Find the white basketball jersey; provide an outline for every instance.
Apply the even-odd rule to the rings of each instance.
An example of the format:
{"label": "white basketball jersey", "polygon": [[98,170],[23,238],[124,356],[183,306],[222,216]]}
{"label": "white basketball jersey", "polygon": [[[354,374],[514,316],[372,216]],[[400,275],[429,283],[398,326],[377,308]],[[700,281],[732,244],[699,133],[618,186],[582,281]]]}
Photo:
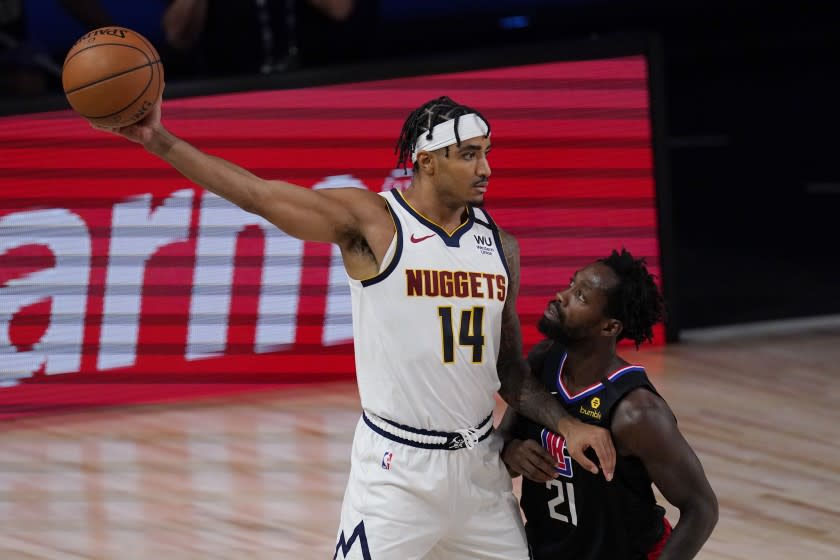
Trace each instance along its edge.
{"label": "white basketball jersey", "polygon": [[447,431],[475,426],[488,416],[495,406],[494,396],[500,385],[496,369],[503,308],[508,289],[508,272],[497,229],[486,212],[470,207],[468,219],[450,235],[414,210],[396,189],[382,194],[388,204],[396,226],[396,234],[377,276],[364,281],[350,280],[353,310],[353,324],[357,378],[363,409],[391,421],[417,428]]}

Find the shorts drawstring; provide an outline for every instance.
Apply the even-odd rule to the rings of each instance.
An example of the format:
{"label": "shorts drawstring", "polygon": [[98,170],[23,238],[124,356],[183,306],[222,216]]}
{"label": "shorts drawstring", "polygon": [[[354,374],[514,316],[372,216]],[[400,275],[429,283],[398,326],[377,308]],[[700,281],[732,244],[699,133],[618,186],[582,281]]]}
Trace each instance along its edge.
{"label": "shorts drawstring", "polygon": [[471,449],[477,445],[479,441],[478,431],[474,428],[467,428],[465,429],[459,429],[455,431],[462,436],[464,442],[467,449]]}

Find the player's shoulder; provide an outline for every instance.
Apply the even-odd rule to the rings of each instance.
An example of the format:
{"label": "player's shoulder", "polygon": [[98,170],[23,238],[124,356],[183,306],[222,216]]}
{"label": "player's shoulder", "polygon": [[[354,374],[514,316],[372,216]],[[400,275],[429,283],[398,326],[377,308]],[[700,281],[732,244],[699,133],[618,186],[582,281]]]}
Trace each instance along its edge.
{"label": "player's shoulder", "polygon": [[546,338],[534,345],[528,354],[527,359],[532,371],[539,374],[542,370],[549,354],[555,347],[555,343],[552,339]]}
{"label": "player's shoulder", "polygon": [[626,395],[616,406],[613,412],[610,428],[618,453],[637,456],[662,451],[675,438],[680,436],[676,418],[662,397],[645,387],[639,387]]}
{"label": "player's shoulder", "polygon": [[613,412],[612,429],[615,434],[627,430],[645,429],[664,422],[670,423],[674,421],[674,415],[667,403],[662,397],[646,386],[640,386],[629,391],[617,404]]}
{"label": "player's shoulder", "polygon": [[501,228],[497,228],[501,248],[510,273],[518,280],[519,276],[520,248],[518,241],[513,235]]}
{"label": "player's shoulder", "polygon": [[519,243],[515,236],[509,232],[502,228],[497,227],[497,232],[498,230],[500,240],[505,246],[505,248],[514,248],[518,251],[519,247]]}

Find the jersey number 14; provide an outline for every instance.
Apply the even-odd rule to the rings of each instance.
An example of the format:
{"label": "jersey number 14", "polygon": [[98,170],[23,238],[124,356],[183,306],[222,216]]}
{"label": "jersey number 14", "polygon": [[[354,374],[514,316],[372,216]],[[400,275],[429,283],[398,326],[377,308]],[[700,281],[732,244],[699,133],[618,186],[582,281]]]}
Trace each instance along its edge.
{"label": "jersey number 14", "polygon": [[[482,363],[485,338],[483,334],[483,325],[484,307],[475,307],[462,310],[460,320],[458,342],[459,346],[472,346],[472,363]],[[437,308],[441,324],[443,363],[454,363],[455,359],[454,355],[455,343],[452,307],[442,306]]]}

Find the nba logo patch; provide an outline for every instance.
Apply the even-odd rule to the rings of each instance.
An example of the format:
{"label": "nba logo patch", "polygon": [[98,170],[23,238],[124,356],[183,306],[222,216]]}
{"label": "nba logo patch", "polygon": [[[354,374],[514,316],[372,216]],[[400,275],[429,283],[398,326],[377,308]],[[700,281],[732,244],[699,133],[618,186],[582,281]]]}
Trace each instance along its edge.
{"label": "nba logo patch", "polygon": [[384,470],[391,470],[391,464],[393,457],[393,453],[389,451],[386,451],[383,456],[381,466]]}

